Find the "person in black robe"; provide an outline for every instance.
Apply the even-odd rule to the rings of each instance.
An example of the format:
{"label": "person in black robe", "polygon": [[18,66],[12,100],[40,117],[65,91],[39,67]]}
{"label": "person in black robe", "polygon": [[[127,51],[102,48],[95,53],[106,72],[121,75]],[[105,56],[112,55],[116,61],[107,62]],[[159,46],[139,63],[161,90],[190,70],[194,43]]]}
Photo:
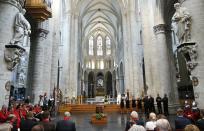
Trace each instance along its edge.
{"label": "person in black robe", "polygon": [[136,110],[136,101],[134,97],[133,96],[132,103],[132,109],[135,110]]}
{"label": "person in black robe", "polygon": [[25,104],[29,104],[30,102],[30,96],[27,96],[27,97],[24,101]]}
{"label": "person in black robe", "polygon": [[159,95],[158,93],[156,99],[158,111],[159,114],[162,114],[162,105],[161,102],[162,104],[162,99]]}
{"label": "person in black robe", "polygon": [[142,99],[140,98],[137,99],[137,105],[139,113],[140,112],[142,112]]}
{"label": "person in black robe", "polygon": [[130,101],[127,97],[126,99],[126,113],[128,113],[130,108]]}
{"label": "person in black robe", "polygon": [[149,105],[150,103],[149,109],[149,113],[152,112],[156,113],[155,112],[154,99],[150,94],[149,101]]}
{"label": "person in black robe", "polygon": [[150,107],[148,96],[145,96],[143,99],[144,104],[144,108],[146,117],[148,117],[149,113],[149,105]]}
{"label": "person in black robe", "polygon": [[162,98],[163,105],[164,115],[168,116],[169,115],[168,108],[168,99],[167,94],[165,94],[163,100]]}
{"label": "person in black robe", "polygon": [[121,114],[125,113],[124,112],[124,99],[122,97],[120,103]]}

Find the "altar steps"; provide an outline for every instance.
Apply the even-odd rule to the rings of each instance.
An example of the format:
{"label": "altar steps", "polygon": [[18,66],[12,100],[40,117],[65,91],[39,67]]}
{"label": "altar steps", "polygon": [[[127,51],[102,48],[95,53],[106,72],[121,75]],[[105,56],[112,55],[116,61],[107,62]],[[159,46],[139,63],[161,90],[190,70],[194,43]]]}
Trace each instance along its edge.
{"label": "altar steps", "polygon": [[[62,113],[66,111],[68,111],[74,113],[78,113],[89,112],[93,112],[93,114],[96,110],[96,104],[68,104],[64,105],[61,105],[59,108],[59,112]],[[106,104],[104,108],[104,112],[120,112],[120,106],[116,104]]]}

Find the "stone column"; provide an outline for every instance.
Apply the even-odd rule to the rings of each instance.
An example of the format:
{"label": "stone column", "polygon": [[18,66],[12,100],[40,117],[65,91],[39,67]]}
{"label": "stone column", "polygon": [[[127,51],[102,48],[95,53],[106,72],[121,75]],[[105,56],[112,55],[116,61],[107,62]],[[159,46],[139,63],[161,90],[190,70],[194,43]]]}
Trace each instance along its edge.
{"label": "stone column", "polygon": [[77,74],[78,70],[77,72],[78,66],[77,67],[78,57],[78,53],[77,55],[78,51],[78,17],[79,17],[77,13],[78,12],[72,12],[71,19],[71,25],[70,30],[71,34],[69,34],[73,37],[70,37],[69,50],[69,78],[68,87],[67,87],[69,91],[70,91],[68,95],[72,98],[73,97],[75,97],[76,99],[77,93]]}
{"label": "stone column", "polygon": [[71,64],[70,63],[70,52],[72,49],[70,47],[71,43],[72,44],[70,40],[71,38],[72,33],[71,32],[72,27],[71,22],[71,0],[67,0],[67,5],[65,6],[62,5],[63,12],[62,13],[63,18],[62,19],[62,25],[61,29],[62,35],[62,43],[63,47],[61,52],[62,54],[61,58],[62,64],[61,78],[60,80],[62,91],[64,90],[68,90],[65,92],[64,91],[64,96],[67,97],[72,98],[71,93],[69,89],[70,85],[69,81],[70,77],[70,73],[69,72]]}
{"label": "stone column", "polygon": [[[135,9],[136,7],[135,5],[136,1],[130,1],[128,7],[129,5],[129,8],[125,9],[123,13],[123,31],[124,39],[123,43],[124,47],[123,69],[125,73],[123,74],[121,74],[121,63],[119,63],[120,75],[119,73],[120,81],[120,87],[122,87],[124,85],[125,92],[128,90],[129,90],[131,96],[133,94],[138,95],[140,87],[139,80],[139,75],[141,75],[139,72],[139,51],[138,44],[139,38],[138,31],[139,33],[138,25],[136,17],[136,13]],[[125,78],[124,79],[124,80],[121,79]],[[124,92],[120,92],[123,93],[125,93]]]}
{"label": "stone column", "polygon": [[[166,32],[163,13],[164,4],[162,0],[153,0],[151,1],[145,0],[141,2],[143,7],[142,9],[142,13],[143,33],[144,53],[145,69],[145,73],[147,85],[148,86],[147,91],[147,95],[151,95],[155,98],[158,93],[159,93],[162,98],[164,94],[167,94],[169,98],[169,102],[170,104],[174,103],[175,105],[177,98],[177,94],[173,83],[176,82],[171,79],[170,62],[169,50],[167,45],[166,36]],[[148,5],[148,10],[147,9],[143,9],[145,5]]]}
{"label": "stone column", "polygon": [[165,93],[169,95],[171,92],[171,83],[170,79],[169,62],[168,58],[169,59],[168,55],[166,39],[165,32],[165,24],[161,24],[154,26],[154,30],[157,44],[156,42],[155,44],[156,48],[157,48],[157,52],[154,52],[158,54],[155,54],[155,57],[158,57],[154,59],[157,60],[157,68],[159,68],[157,77],[159,77],[160,85],[161,86],[157,87],[157,93],[159,93],[161,95],[165,94]]}
{"label": "stone column", "polygon": [[183,7],[187,8],[191,16],[192,21],[191,26],[191,41],[196,43],[198,46],[197,51],[198,55],[197,60],[198,64],[195,68],[195,69],[191,71],[191,75],[197,77],[199,82],[197,86],[193,87],[194,89],[194,93],[196,102],[198,102],[198,107],[202,109],[204,109],[204,88],[204,50],[204,44],[203,40],[204,28],[204,1],[202,0],[198,0],[194,1],[186,0],[180,5]]}
{"label": "stone column", "polygon": [[11,39],[13,38],[14,28],[15,17],[16,15],[22,7],[21,6],[17,1],[13,0],[0,0],[0,38],[0,76],[0,93],[1,91],[0,100],[0,107],[4,104],[8,105],[8,99],[10,91],[5,89],[5,85],[7,81],[11,81],[12,79],[12,72],[7,69],[7,65],[4,60],[4,57],[5,45],[9,44]]}
{"label": "stone column", "polygon": [[151,1],[147,0],[142,0],[140,5],[141,7],[141,11],[142,35],[144,55],[144,62],[145,70],[146,84],[148,93],[155,94],[153,88],[154,90],[154,85],[158,86],[157,85],[157,79],[156,81],[153,79],[158,77],[153,75],[157,73],[154,73],[155,70],[153,66],[153,60],[155,60],[154,56],[152,55],[154,47],[154,46],[153,42],[155,41],[153,35],[154,37],[154,33],[152,29],[153,25],[154,25],[153,18],[152,4]]}
{"label": "stone column", "polygon": [[[169,104],[173,104],[175,105],[178,101],[178,96],[177,91],[174,86],[176,81],[173,81],[172,77],[171,79],[171,70],[170,66],[171,64],[170,57],[170,53],[171,49],[168,49],[166,37],[166,26],[164,23],[164,1],[162,0],[155,0],[154,19],[155,26],[153,27],[155,38],[154,49],[155,49],[153,53],[155,58],[154,63],[157,65],[154,65],[154,69],[156,69],[155,76],[157,77],[156,80],[158,81],[158,85],[154,87],[154,93],[159,93],[162,98],[165,93],[169,98]],[[154,97],[156,97],[156,94],[154,94]]]}
{"label": "stone column", "polygon": [[132,73],[131,73],[132,75],[133,76],[129,77],[133,79],[133,83],[132,92],[130,89],[130,95],[133,95],[139,97],[141,94],[143,90],[144,84],[143,86],[142,68],[142,51],[141,51],[143,47],[141,46],[140,33],[141,24],[139,16],[140,13],[138,12],[139,10],[138,0],[133,0],[135,1],[130,1],[130,12],[129,10],[130,16],[130,31],[131,37],[130,41],[132,48],[131,47],[132,51]]}
{"label": "stone column", "polygon": [[45,28],[45,22],[40,22],[39,21],[38,26],[36,33],[36,38],[35,42],[33,42],[31,47],[33,50],[32,49],[33,57],[33,73],[32,84],[31,86],[33,91],[31,92],[33,93],[32,95],[34,102],[34,103],[38,103],[39,99],[39,95],[44,95],[45,91],[44,87],[43,86],[45,81],[44,80],[45,75],[43,74],[44,64],[44,43],[46,39],[48,32]]}

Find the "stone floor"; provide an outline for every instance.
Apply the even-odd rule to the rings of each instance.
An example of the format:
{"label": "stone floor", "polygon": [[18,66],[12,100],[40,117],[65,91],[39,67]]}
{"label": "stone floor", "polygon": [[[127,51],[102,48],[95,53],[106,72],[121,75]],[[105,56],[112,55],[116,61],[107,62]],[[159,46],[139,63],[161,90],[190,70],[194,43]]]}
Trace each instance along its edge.
{"label": "stone floor", "polygon": [[[90,123],[92,113],[75,113],[77,114],[72,114],[72,118],[75,122],[76,123],[76,127],[77,131],[123,131],[125,130],[125,126],[126,122],[129,118],[129,114],[111,113],[107,114],[108,118],[108,122],[107,125],[94,125]],[[172,115],[168,117],[168,118],[170,122],[172,127],[174,128],[174,120],[175,116],[173,115]],[[61,116],[56,119],[62,119],[62,116]],[[143,115],[140,114],[140,116],[144,119]]]}

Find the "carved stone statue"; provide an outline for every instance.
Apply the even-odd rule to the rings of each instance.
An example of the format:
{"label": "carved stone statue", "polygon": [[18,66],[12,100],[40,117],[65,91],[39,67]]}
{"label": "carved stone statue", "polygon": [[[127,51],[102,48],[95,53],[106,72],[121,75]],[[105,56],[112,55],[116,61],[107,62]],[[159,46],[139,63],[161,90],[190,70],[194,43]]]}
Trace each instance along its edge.
{"label": "carved stone statue", "polygon": [[25,3],[25,0],[17,0],[22,7],[24,7]]}
{"label": "carved stone statue", "polygon": [[12,49],[5,50],[4,54],[4,58],[7,63],[8,63],[7,66],[8,70],[12,70],[11,71],[19,64],[21,55],[22,55],[23,50],[11,48]]}
{"label": "carved stone statue", "polygon": [[26,11],[25,9],[22,9],[22,11],[16,14],[15,21],[15,30],[13,39],[10,42],[10,44],[15,45],[13,44],[21,46],[26,45],[27,45],[28,39],[29,41],[29,36],[31,33],[31,27],[29,23],[24,16],[24,15]]}
{"label": "carved stone statue", "polygon": [[188,42],[189,41],[191,36],[190,34],[191,18],[190,14],[189,13],[186,9],[187,8],[181,7],[180,3],[176,3],[175,2],[174,7],[176,10],[176,11],[173,16],[172,19],[172,26],[174,34],[175,40],[174,40],[176,45],[183,44],[184,42]]}

